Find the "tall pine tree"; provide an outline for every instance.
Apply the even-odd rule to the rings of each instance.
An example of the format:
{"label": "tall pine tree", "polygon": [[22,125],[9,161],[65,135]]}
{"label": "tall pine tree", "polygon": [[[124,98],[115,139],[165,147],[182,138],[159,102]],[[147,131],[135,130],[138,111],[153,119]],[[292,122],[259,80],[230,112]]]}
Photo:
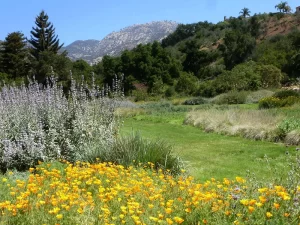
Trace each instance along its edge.
{"label": "tall pine tree", "polygon": [[29,67],[28,50],[26,47],[26,40],[23,33],[19,32],[14,32],[9,34],[8,34],[4,41],[0,50],[2,56],[0,60],[1,60],[1,71],[12,76],[15,79],[19,77],[24,77],[28,75]]}
{"label": "tall pine tree", "polygon": [[35,20],[36,27],[33,27],[31,33],[31,38],[29,42],[32,46],[32,53],[35,58],[38,59],[41,52],[47,51],[52,52],[56,54],[58,51],[63,45],[63,44],[59,45],[59,40],[57,34],[55,37],[55,28],[54,28],[52,23],[48,21],[49,17],[44,11],[40,11],[42,12],[36,17],[36,22]]}

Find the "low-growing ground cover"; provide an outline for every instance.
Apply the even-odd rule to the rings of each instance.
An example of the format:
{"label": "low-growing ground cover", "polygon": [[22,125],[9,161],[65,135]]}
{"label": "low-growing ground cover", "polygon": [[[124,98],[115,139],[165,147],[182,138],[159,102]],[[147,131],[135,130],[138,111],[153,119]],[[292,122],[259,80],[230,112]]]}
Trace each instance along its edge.
{"label": "low-growing ground cover", "polygon": [[[185,224],[189,225],[200,224],[296,224],[300,222],[298,202],[300,195],[299,177],[289,180],[285,186],[275,183],[271,183],[263,187],[254,180],[248,181],[239,176],[232,180],[225,178],[219,181],[213,178],[203,183],[195,182],[193,178],[184,174],[176,178],[161,171],[152,170],[153,164],[149,163],[136,168],[130,167],[126,169],[121,165],[115,165],[111,163],[101,163],[91,164],[78,162],[74,165],[69,163],[42,164],[35,169],[30,167],[30,175],[24,179],[14,179],[14,173],[10,172],[0,180],[0,224],[106,224]],[[300,175],[295,173],[290,176]],[[297,169],[291,171],[297,172]]]}

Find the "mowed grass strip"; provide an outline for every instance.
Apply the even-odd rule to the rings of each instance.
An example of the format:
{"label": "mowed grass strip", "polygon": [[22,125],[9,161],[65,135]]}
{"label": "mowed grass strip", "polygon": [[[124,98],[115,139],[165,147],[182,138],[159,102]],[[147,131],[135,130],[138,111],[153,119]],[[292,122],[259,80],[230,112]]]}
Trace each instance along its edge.
{"label": "mowed grass strip", "polygon": [[[206,133],[198,128],[187,125],[182,125],[178,117],[171,116],[165,115],[161,115],[159,120],[150,115],[145,115],[135,118],[126,118],[121,133],[125,135],[138,130],[143,137],[153,139],[162,139],[168,142],[174,146],[174,152],[178,154],[187,165],[191,174],[199,181],[204,181],[213,177],[217,179],[221,179],[226,178],[233,179],[237,176],[245,177],[250,174],[254,174],[257,179],[262,181],[271,180],[277,178],[280,173],[284,173],[288,171],[288,158],[295,154],[295,147],[287,147],[282,144],[250,140],[239,137],[233,137],[212,133]],[[184,119],[184,115],[180,114],[182,117],[182,122]]]}

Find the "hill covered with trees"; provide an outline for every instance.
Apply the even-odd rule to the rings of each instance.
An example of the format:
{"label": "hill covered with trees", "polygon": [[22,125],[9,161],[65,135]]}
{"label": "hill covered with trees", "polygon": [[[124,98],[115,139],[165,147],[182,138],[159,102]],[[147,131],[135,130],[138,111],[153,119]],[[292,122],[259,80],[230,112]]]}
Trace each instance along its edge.
{"label": "hill covered with trees", "polygon": [[[177,94],[186,95],[198,95],[209,97],[229,91],[256,90],[262,88],[276,88],[294,83],[299,79],[299,48],[300,34],[299,30],[300,20],[300,15],[290,13],[290,8],[287,3],[282,2],[275,7],[282,12],[250,15],[250,10],[246,8],[242,9],[238,18],[231,17],[216,24],[210,23],[206,21],[192,24],[180,24],[174,33],[163,39],[161,44],[156,42],[146,45],[140,45],[131,51],[124,51],[120,57],[104,57],[102,62],[96,66],[103,68],[104,81],[109,81],[111,74],[124,74],[128,92],[137,87],[142,83],[147,85],[147,95],[162,95],[169,96]],[[138,94],[144,90],[138,88]]]}

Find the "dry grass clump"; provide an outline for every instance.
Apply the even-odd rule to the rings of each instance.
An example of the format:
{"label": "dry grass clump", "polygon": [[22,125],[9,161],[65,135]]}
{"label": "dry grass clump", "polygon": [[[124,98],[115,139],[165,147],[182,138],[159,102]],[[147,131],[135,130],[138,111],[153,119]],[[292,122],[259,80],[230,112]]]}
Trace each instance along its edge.
{"label": "dry grass clump", "polygon": [[273,91],[267,90],[257,90],[259,91],[251,92],[246,98],[246,103],[258,103],[260,99],[272,96],[274,93]]}
{"label": "dry grass clump", "polygon": [[252,110],[232,109],[227,110],[211,109],[189,112],[184,123],[203,128],[207,132],[214,132],[231,135],[240,135],[244,137],[259,140],[274,140],[275,136],[275,132],[277,128],[277,124],[284,118],[282,116],[273,114],[267,111]]}
{"label": "dry grass clump", "polygon": [[123,117],[133,117],[138,115],[142,115],[146,113],[146,110],[142,108],[126,108],[120,107],[122,108],[117,108],[116,111],[116,115]]}
{"label": "dry grass clump", "polygon": [[285,138],[285,142],[290,144],[293,145],[299,145],[300,143],[300,129],[295,129],[297,130],[294,130],[288,133],[287,134]]}

